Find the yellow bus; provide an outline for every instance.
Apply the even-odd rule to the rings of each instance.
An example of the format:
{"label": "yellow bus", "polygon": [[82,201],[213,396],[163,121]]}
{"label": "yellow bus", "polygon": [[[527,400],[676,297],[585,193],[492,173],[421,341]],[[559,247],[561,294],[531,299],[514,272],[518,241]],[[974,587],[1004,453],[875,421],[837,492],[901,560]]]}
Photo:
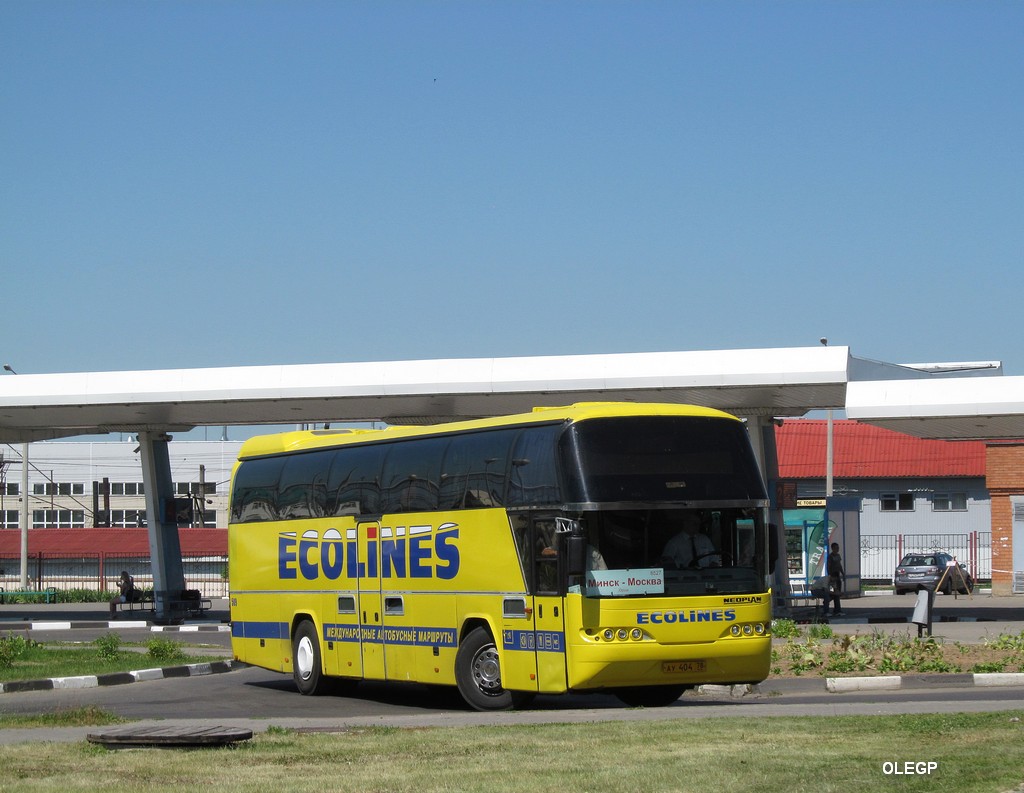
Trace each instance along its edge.
{"label": "yellow bus", "polygon": [[667,705],[695,685],[757,683],[769,675],[771,611],[765,488],[742,421],[716,410],[692,406],[622,403],[586,403],[505,417],[430,426],[348,431],[298,431],[252,438],[243,445],[232,476],[229,532],[233,656],[249,664],[291,674],[300,693],[319,694],[365,679],[455,686],[470,706],[481,711],[522,707],[538,694],[610,692],[630,706]]}

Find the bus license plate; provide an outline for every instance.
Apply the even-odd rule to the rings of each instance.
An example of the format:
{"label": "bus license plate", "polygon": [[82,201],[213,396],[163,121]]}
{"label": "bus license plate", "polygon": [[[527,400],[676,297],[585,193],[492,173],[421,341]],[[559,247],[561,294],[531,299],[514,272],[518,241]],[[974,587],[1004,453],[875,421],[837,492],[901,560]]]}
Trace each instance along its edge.
{"label": "bus license plate", "polygon": [[662,662],[662,672],[666,674],[691,673],[704,672],[706,667],[706,662],[703,660],[690,660],[686,661],[680,661]]}

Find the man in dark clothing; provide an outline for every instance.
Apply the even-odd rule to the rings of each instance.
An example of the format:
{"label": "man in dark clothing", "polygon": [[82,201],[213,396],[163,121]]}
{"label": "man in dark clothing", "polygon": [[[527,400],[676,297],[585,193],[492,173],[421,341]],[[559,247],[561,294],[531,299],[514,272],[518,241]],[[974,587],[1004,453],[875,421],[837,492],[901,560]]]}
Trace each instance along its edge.
{"label": "man in dark clothing", "polygon": [[828,587],[825,596],[823,612],[827,615],[830,601],[833,603],[832,616],[842,615],[840,597],[843,586],[845,575],[838,543],[832,543],[827,560]]}

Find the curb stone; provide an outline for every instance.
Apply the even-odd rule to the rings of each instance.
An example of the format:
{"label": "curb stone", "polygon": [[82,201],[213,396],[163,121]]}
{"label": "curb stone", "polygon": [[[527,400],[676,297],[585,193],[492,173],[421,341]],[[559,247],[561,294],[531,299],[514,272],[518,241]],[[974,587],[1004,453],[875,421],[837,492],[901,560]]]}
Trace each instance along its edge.
{"label": "curb stone", "polygon": [[823,683],[827,693],[845,693],[861,691],[902,689],[907,690],[922,689],[978,687],[1013,687],[1024,688],[1024,673],[968,673],[943,674],[913,674],[867,677],[771,677],[759,684],[753,685],[714,685],[710,684],[699,686],[692,692],[698,695],[739,698],[750,696],[776,696],[787,693],[813,694],[820,691]]}
{"label": "curb stone", "polygon": [[63,689],[78,689],[117,685],[161,679],[202,676],[229,672],[237,669],[246,668],[246,664],[231,660],[209,663],[201,663],[171,667],[146,669],[134,671],[72,677],[62,677],[37,680],[15,681],[0,683],[0,693],[9,693]]}
{"label": "curb stone", "polygon": [[962,684],[986,687],[1017,687],[1024,686],[1024,673],[969,673],[961,675],[937,676],[890,676],[868,677],[826,678],[826,690],[832,693],[842,693],[854,691],[904,689],[904,683],[930,685],[955,685]]}
{"label": "curb stone", "polygon": [[218,623],[187,624],[170,626],[154,625],[145,620],[115,620],[111,621],[30,621],[26,623],[10,622],[0,622],[0,630],[67,630],[87,628],[98,629],[106,628],[110,629],[121,628],[147,628],[153,632],[228,632],[232,629],[230,625]]}

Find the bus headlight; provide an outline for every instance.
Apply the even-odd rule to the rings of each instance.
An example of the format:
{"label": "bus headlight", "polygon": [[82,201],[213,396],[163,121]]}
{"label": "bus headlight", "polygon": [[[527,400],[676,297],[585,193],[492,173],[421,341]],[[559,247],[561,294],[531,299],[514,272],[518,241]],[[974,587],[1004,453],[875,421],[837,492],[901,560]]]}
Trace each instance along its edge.
{"label": "bus headlight", "polygon": [[750,637],[755,635],[761,637],[769,633],[769,627],[766,623],[760,622],[752,623],[732,624],[729,629],[730,633],[733,637],[737,637],[741,636]]}
{"label": "bus headlight", "polygon": [[617,632],[618,639],[623,641],[628,638],[628,631],[625,629],[619,629]]}
{"label": "bus headlight", "polygon": [[611,629],[605,629],[603,632],[603,638],[608,641],[612,641],[614,638],[614,631]]}
{"label": "bus headlight", "polygon": [[631,638],[638,641],[642,639],[643,635],[643,631],[638,628],[633,628],[631,632]]}

